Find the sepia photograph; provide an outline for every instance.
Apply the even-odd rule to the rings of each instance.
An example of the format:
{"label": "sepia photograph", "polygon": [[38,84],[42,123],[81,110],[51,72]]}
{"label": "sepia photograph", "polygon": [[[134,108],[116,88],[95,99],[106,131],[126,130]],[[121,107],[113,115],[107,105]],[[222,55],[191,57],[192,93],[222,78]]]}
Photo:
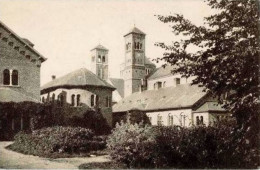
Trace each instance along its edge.
{"label": "sepia photograph", "polygon": [[260,11],[260,0],[254,0],[0,0],[0,169],[260,169]]}

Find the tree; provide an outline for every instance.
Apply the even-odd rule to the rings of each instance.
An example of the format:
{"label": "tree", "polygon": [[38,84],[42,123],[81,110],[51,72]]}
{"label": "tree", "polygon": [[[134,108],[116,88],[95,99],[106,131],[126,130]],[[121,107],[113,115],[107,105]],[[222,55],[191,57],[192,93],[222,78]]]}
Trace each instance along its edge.
{"label": "tree", "polygon": [[[156,15],[161,22],[166,23],[170,23],[174,33],[177,35],[182,35],[184,39],[174,42],[171,46],[164,43],[156,43],[156,45],[166,50],[163,57],[156,60],[165,60],[166,62],[176,66],[172,71],[174,73],[180,73],[184,77],[196,76],[195,80],[191,83],[205,87],[205,91],[211,93],[218,98],[220,103],[224,104],[224,107],[232,112],[241,126],[247,122],[253,124],[251,120],[258,120],[260,99],[259,98],[260,89],[259,82],[259,56],[260,52],[259,41],[259,5],[257,0],[243,0],[239,1],[231,0],[207,0],[207,4],[213,9],[217,11],[215,14],[204,18],[205,24],[202,26],[197,26],[193,24],[182,15],[177,14],[169,16]],[[195,46],[199,49],[195,52],[188,52],[190,46]],[[255,121],[255,125],[259,126],[259,122]]]}

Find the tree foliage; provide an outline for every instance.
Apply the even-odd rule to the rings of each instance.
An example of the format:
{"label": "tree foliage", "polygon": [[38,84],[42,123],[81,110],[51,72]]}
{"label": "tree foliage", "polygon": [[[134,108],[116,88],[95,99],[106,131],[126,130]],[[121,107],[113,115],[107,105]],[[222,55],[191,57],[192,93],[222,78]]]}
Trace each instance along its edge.
{"label": "tree foliage", "polygon": [[[228,1],[230,0],[207,0],[207,3],[212,9],[217,11],[215,14],[204,18],[204,26],[197,26],[183,16],[178,14],[167,16],[156,15],[161,22],[171,24],[172,31],[177,35],[185,36],[182,40],[174,42],[171,46],[164,43],[156,43],[156,45],[161,47],[166,50],[163,57],[156,60],[163,60],[172,65],[176,65],[172,73],[180,73],[185,77],[195,76],[196,77],[192,83],[201,85],[208,91],[219,98],[219,100],[226,108],[231,110],[236,115],[244,120],[251,118],[247,115],[254,115],[258,116],[257,111],[259,108],[259,58],[260,51],[259,42],[259,6],[258,1],[254,0]],[[198,50],[190,53],[188,49],[192,46],[196,46]],[[245,111],[251,114],[244,114]]]}

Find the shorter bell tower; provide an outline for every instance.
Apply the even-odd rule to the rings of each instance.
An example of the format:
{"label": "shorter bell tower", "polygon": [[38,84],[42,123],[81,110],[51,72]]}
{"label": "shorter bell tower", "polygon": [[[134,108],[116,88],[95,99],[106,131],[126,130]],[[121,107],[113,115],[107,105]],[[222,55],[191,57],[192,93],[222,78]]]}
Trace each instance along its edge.
{"label": "shorter bell tower", "polygon": [[107,80],[108,78],[108,49],[101,45],[99,45],[97,46],[91,50],[91,71],[95,74],[100,78],[104,80]]}

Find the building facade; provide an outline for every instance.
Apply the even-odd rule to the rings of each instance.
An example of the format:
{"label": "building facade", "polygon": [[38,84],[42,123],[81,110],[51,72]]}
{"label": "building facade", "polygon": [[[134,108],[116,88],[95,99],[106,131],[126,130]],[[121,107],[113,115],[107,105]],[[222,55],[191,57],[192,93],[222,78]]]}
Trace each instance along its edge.
{"label": "building facade", "polygon": [[41,65],[46,59],[38,52],[34,49],[34,45],[29,40],[21,38],[3,23],[0,20],[0,102],[18,102],[27,101],[40,102],[40,71]]}
{"label": "building facade", "polygon": [[93,109],[99,108],[102,114],[109,124],[111,125],[112,119],[112,92],[116,89],[111,85],[103,80],[93,73],[85,68],[81,68],[56,79],[55,78],[50,82],[42,86],[41,91],[41,100],[44,104],[46,102],[56,101],[62,106],[68,105],[71,107],[76,107],[81,108],[83,111],[89,109],[95,110]]}

